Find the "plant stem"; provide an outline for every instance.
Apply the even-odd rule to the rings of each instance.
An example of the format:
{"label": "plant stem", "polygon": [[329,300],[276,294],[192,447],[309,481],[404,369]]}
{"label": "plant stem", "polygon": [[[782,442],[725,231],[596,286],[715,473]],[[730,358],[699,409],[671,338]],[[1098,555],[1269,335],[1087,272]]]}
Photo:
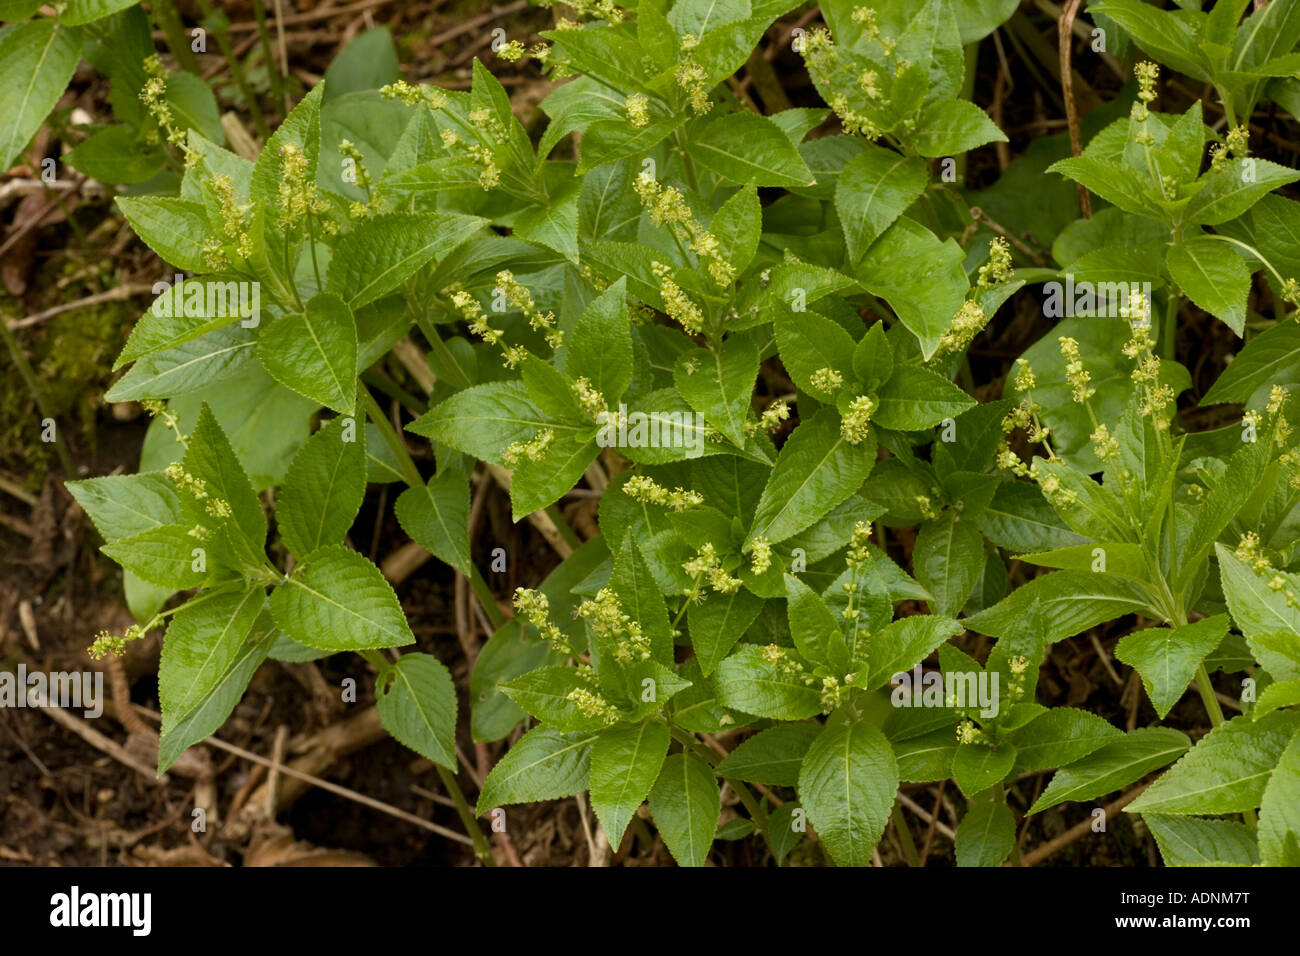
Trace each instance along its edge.
{"label": "plant stem", "polygon": [[[490,847],[454,776],[447,768],[435,763],[436,768],[449,794],[452,798],[463,825],[474,843],[476,857],[486,866],[496,866]],[[381,673],[392,666],[377,649],[365,649],[357,652]]]}
{"label": "plant stem", "polygon": [[1204,662],[1198,665],[1195,677],[1197,688],[1209,716],[1212,726],[1216,728],[1223,723],[1224,717],[1220,704],[1216,696]]}
{"label": "plant stem", "polygon": [[1159,344],[1161,358],[1172,361],[1175,357],[1175,345],[1178,313],[1181,300],[1181,295],[1172,284],[1167,292],[1168,300],[1166,306],[1164,321]]}
{"label": "plant stem", "polygon": [[284,96],[284,79],[273,56],[270,33],[268,28],[263,0],[253,0],[254,13],[259,33],[263,59],[273,92],[278,100],[282,100]]}
{"label": "plant stem", "polygon": [[150,5],[155,21],[164,34],[169,48],[183,69],[195,75],[201,75],[200,66],[187,38],[184,27],[171,0],[153,0]]}
{"label": "plant stem", "polygon": [[[43,419],[56,421],[47,404],[32,367],[21,345],[3,317],[0,317],[0,329],[9,352]],[[72,460],[64,442],[59,439],[56,428],[54,445],[67,480],[75,479],[76,473]]]}
{"label": "plant stem", "polygon": [[892,811],[892,819],[909,866],[916,867],[921,866],[918,852],[906,821],[901,805],[895,800]]}
{"label": "plant stem", "polygon": [[438,773],[445,787],[452,798],[462,822],[474,843],[476,856],[485,866],[492,867],[496,865],[490,846],[453,774],[445,767],[435,764]]}

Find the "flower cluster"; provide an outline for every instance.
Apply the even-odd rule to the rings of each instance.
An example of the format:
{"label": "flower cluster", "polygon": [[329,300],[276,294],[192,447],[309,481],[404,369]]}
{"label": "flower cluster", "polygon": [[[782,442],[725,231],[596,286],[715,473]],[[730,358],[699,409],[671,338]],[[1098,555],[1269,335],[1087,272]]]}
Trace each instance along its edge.
{"label": "flower cluster", "polygon": [[115,635],[105,630],[97,632],[94,640],[87,652],[92,659],[98,660],[110,654],[119,656],[125,652],[127,643],[136,640],[142,639],[149,631],[160,623],[160,618],[156,616],[144,625],[136,624],[132,625],[126,629],[123,635]]}
{"label": "flower cluster", "polygon": [[664,301],[666,313],[690,333],[699,334],[703,332],[704,317],[700,309],[672,278],[672,271],[670,267],[657,261],[652,264],[652,271],[660,283],[660,294]]}
{"label": "flower cluster", "polygon": [[527,589],[520,587],[514,592],[513,605],[517,613],[523,617],[539,631],[541,637],[557,650],[567,654],[571,653],[569,642],[560,629],[549,618],[549,601],[545,594],[535,589]]}
{"label": "flower cluster", "polygon": [[[679,87],[686,93],[689,106],[696,115],[703,115],[711,111],[713,104],[710,94],[708,71],[692,57],[688,56],[681,60],[675,69],[674,76]],[[682,44],[684,50],[688,49],[688,34]]]}
{"label": "flower cluster", "polygon": [[598,719],[607,725],[612,725],[618,722],[619,716],[618,709],[600,694],[587,688],[576,688],[568,692],[565,699],[572,703],[582,715],[589,718]]}
{"label": "flower cluster", "polygon": [[714,544],[705,542],[699,549],[695,557],[683,563],[683,570],[695,580],[696,584],[687,593],[689,600],[700,600],[704,596],[697,583],[703,578],[707,578],[713,590],[723,593],[734,593],[742,584],[741,580],[726,573],[722,567]]}
{"label": "flower cluster", "polygon": [[1097,391],[1090,385],[1091,378],[1090,374],[1083,365],[1077,340],[1063,336],[1058,338],[1061,354],[1066,361],[1065,376],[1072,389],[1072,398],[1076,403],[1085,404]]}
{"label": "flower cluster", "polygon": [[661,486],[648,476],[634,475],[623,485],[623,493],[637,502],[660,505],[676,512],[700,506],[704,503],[704,498],[698,492],[677,487],[670,491]]}
{"label": "flower cluster", "polygon": [[870,435],[871,418],[878,404],[875,398],[867,395],[860,395],[850,400],[847,410],[842,417],[840,430],[842,438],[851,445],[858,445]]}
{"label": "flower cluster", "polygon": [[675,188],[663,186],[646,172],[640,175],[634,183],[634,189],[654,225],[669,227],[680,241],[688,243],[690,249],[707,262],[708,273],[718,287],[723,287],[735,280],[736,269],[721,256],[719,240],[693,216],[683,194]]}
{"label": "flower cluster", "polygon": [[586,620],[593,632],[602,642],[612,646],[614,658],[621,663],[648,660],[651,655],[650,638],[642,632],[641,625],[624,612],[614,592],[607,587],[601,589],[594,598],[583,602],[578,609],[577,614]]}
{"label": "flower cluster", "polygon": [[[157,55],[150,55],[143,61],[143,68],[147,78],[140,91],[139,98],[145,105],[148,112],[162,130],[166,131],[168,143],[185,148],[186,136],[185,130],[174,125],[174,119],[170,104],[167,100],[167,72]],[[156,130],[148,130],[145,138],[151,145],[159,145],[161,138]]]}
{"label": "flower cluster", "polygon": [[203,240],[203,252],[206,264],[215,271],[227,267],[229,263],[226,251],[226,246],[233,246],[238,257],[247,260],[253,253],[252,235],[247,231],[246,218],[250,205],[239,203],[234,183],[230,175],[220,174],[212,178],[210,184],[218,202],[221,219],[221,237],[210,235]]}
{"label": "flower cluster", "polygon": [[625,99],[625,111],[630,126],[635,129],[641,129],[647,126],[649,122],[648,99],[644,94],[634,93]]}
{"label": "flower cluster", "polygon": [[982,290],[1010,281],[1015,277],[1011,262],[1010,244],[1003,238],[997,237],[990,241],[989,257],[985,264],[980,267],[977,280],[977,288]]}
{"label": "flower cluster", "polygon": [[[320,196],[318,188],[310,173],[310,160],[300,145],[293,142],[286,142],[279,147],[281,170],[276,205],[278,222],[282,228],[288,228],[300,222],[309,216],[319,216],[328,211],[328,203]],[[326,222],[325,231],[331,231],[328,227],[334,224]]]}
{"label": "flower cluster", "polygon": [[770,569],[773,555],[771,542],[764,536],[756,536],[751,543],[751,557],[750,570],[756,577],[764,574]]}
{"label": "flower cluster", "polygon": [[[948,330],[944,332],[940,339],[936,357],[949,353],[958,353],[964,351],[988,322],[988,317],[979,302],[972,300],[966,300],[956,313]],[[981,281],[983,281],[983,273],[981,269]]]}
{"label": "flower cluster", "polygon": [[826,394],[834,394],[844,385],[843,375],[837,370],[827,367],[816,369],[810,379],[810,384],[816,390]]}
{"label": "flower cluster", "polygon": [[552,429],[544,428],[535,433],[531,440],[524,442],[513,442],[502,453],[502,459],[512,468],[516,467],[524,460],[535,462],[541,461],[554,438],[554,433]]}
{"label": "flower cluster", "polygon": [[472,333],[479,336],[489,345],[498,346],[502,349],[505,367],[513,369],[529,355],[523,346],[511,346],[504,343],[504,332],[490,326],[486,314],[481,305],[475,297],[463,289],[450,289],[449,293],[452,304],[466,320]]}
{"label": "flower cluster", "polygon": [[571,386],[574,394],[584,412],[596,420],[600,414],[607,411],[607,405],[603,394],[593,387],[588,379],[584,377],[580,377],[573,382]]}
{"label": "flower cluster", "polygon": [[744,426],[745,434],[752,435],[762,432],[772,432],[790,417],[790,409],[786,402],[778,399],[770,403],[763,411],[757,421],[747,421]]}
{"label": "flower cluster", "polygon": [[563,334],[558,328],[553,311],[544,312],[538,309],[530,292],[515,279],[514,275],[508,270],[502,270],[497,275],[497,289],[511,306],[522,312],[533,330],[542,332],[548,345],[553,349],[559,348],[563,343]]}

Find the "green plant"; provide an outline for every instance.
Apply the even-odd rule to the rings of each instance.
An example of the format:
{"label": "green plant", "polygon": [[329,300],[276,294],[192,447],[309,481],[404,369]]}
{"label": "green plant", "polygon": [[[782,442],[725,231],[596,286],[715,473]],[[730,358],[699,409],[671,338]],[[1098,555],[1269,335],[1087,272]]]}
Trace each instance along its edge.
{"label": "green plant", "polygon": [[[1059,270],[943,177],[949,157],[1006,138],[970,98],[975,45],[1012,13],[1015,3],[823,3],[827,24],[796,39],[826,109],[792,108],[765,115],[727,83],[789,3],[640,2],[633,14],[608,3],[578,5],[588,23],[562,20],[539,47],[506,44],[501,57],[536,57],[555,78],[577,73],[542,104],[549,121],[535,148],[498,80],[476,60],[469,92],[395,83],[330,99],[322,83],[295,107],[251,164],[190,129],[178,195],[118,199],[133,228],[167,263],[200,276],[162,294],[128,340],[109,400],[142,400],[156,413],[140,474],[69,483],[127,573],[137,637],[164,622],[160,771],[222,723],[260,662],[354,650],[375,665],[380,716],[393,735],[440,766],[485,861],[486,844],[454,782],[457,702],[449,671],[430,653],[383,654],[415,640],[380,569],[344,544],[370,481],[404,482],[394,510],[407,535],[470,579],[495,628],[470,681],[472,737],[501,741],[525,719],[537,720],[494,767],[479,794],[477,811],[587,792],[613,847],[644,803],[677,861],[703,864],[715,839],[757,834],[778,863],[811,831],[837,865],[867,865],[892,820],[905,856],[919,861],[897,796],[900,784],[953,779],[968,805],[954,840],[960,865],[996,865],[1021,855],[1008,790],[1022,774],[1058,770],[1023,816],[1120,790],[1178,761],[1135,802],[1170,863],[1296,863],[1300,663],[1295,540],[1300,464],[1294,441],[1295,332],[1297,204],[1272,192],[1300,174],[1248,155],[1249,133],[1233,128],[1203,173],[1208,131],[1198,102],[1181,114],[1155,113],[1156,69],[1142,64],[1134,109],[1052,167],[1113,204],[1048,236]],[[507,477],[514,518],[557,523],[556,503],[583,481],[600,494],[599,535],[573,548],[544,581],[514,593],[515,617],[504,621],[469,541],[470,478]],[[1162,720],[1194,681],[1214,729],[1195,743],[1173,727],[1119,728],[1085,709],[1039,703],[1038,672],[1051,645],[1131,614],[1142,622],[1116,645]],[[977,401],[970,344],[1027,282],[1067,282],[1062,322],[1023,354],[1003,400]],[[1241,423],[1193,431],[1175,401],[1193,382],[1176,348],[1185,298],[1251,338],[1203,400],[1244,403]],[[1233,71],[1216,52],[1204,75],[1245,116],[1298,39],[1258,52],[1259,12],[1237,25],[1244,3],[1221,3],[1194,21],[1240,45]],[[426,475],[374,397],[367,372],[411,332],[425,341],[432,403],[393,390],[414,416],[405,429],[431,442],[437,469]],[[1142,30],[1145,4],[1097,5],[1170,67],[1201,77]],[[1209,675],[1251,668],[1241,715],[1225,721]],[[1253,272],[1262,265],[1274,285],[1271,319],[1247,307]],[[276,488],[271,555],[261,490]],[[725,787],[744,809],[719,830]],[[808,139],[834,113],[842,132]],[[966,646],[953,643],[966,630],[995,640]]]}

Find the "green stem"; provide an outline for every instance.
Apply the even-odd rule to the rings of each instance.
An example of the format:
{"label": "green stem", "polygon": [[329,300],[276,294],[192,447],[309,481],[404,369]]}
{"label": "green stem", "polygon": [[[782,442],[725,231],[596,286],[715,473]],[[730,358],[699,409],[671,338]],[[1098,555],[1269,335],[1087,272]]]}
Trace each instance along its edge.
{"label": "green stem", "polygon": [[195,75],[201,75],[201,68],[193,51],[183,25],[171,0],[152,0],[150,5],[155,21],[165,36],[169,48],[183,69]]}
{"label": "green stem", "polygon": [[[476,857],[486,866],[496,866],[489,845],[453,774],[446,768],[439,764],[435,764],[444,786],[452,798],[463,825],[474,843]],[[377,649],[364,649],[357,652],[381,673],[392,666]]]}
{"label": "green stem", "polygon": [[1224,722],[1224,718],[1221,706],[1216,696],[1204,662],[1198,665],[1195,677],[1196,685],[1210,719],[1212,726],[1216,728]]}
{"label": "green stem", "polygon": [[492,867],[496,866],[489,844],[453,774],[445,767],[435,764],[438,773],[445,787],[452,798],[462,822],[474,843],[476,856],[485,866]]}
{"label": "green stem", "polygon": [[1175,357],[1175,344],[1177,328],[1177,321],[1181,297],[1180,292],[1171,284],[1166,294],[1168,298],[1159,345],[1161,358],[1172,361]]}
{"label": "green stem", "polygon": [[272,89],[277,99],[284,100],[284,78],[273,56],[270,32],[269,32],[263,0],[254,0],[253,4],[266,71],[270,81]]}

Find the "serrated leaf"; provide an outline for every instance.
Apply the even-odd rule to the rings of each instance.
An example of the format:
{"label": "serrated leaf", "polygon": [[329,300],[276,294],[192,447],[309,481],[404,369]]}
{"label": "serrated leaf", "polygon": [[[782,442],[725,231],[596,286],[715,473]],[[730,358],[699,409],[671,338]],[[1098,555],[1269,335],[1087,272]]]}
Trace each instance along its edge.
{"label": "serrated leaf", "polygon": [[1067,765],[1081,759],[1123,736],[1123,732],[1095,714],[1069,707],[1054,707],[1012,731],[1006,737],[1017,749],[1016,772],[1026,772]]}
{"label": "serrated leaf", "polygon": [[801,769],[798,786],[799,798],[826,849],[839,866],[868,866],[890,815],[899,781],[894,754],[881,731],[864,722],[828,724],[811,744]]}
{"label": "serrated leaf", "polygon": [[0,77],[3,81],[3,92],[0,96],[0,115],[6,116],[5,131],[0,138],[0,168],[8,169],[35,134],[64,91],[73,76],[79,57],[79,33],[67,29],[54,19],[42,18],[12,25],[0,37]]}
{"label": "serrated leaf", "polygon": [[797,149],[779,127],[768,118],[744,111],[736,113],[715,115],[692,130],[689,141],[690,153],[700,165],[719,176],[741,185],[753,182],[758,186],[793,187],[810,185],[813,178]]}
{"label": "serrated leaf", "polygon": [[465,476],[453,470],[443,470],[422,486],[406,488],[395,502],[394,511],[399,523],[412,540],[463,573],[469,574],[472,567],[468,530],[470,506],[469,484]]}
{"label": "serrated leaf", "polygon": [[1199,307],[1225,322],[1239,336],[1243,335],[1246,316],[1246,301],[1250,285],[1250,271],[1241,257],[1228,243],[1204,237],[1197,237],[1169,248],[1166,261],[1170,274],[1181,290]]}
{"label": "serrated leaf", "polygon": [[328,290],[337,294],[354,309],[373,301],[392,291],[430,261],[441,258],[484,226],[484,219],[455,213],[439,212],[422,215],[397,213],[365,219],[341,236],[334,250],[326,283]]}
{"label": "serrated leaf", "polygon": [[280,534],[291,552],[297,556],[304,556],[326,545],[342,544],[361,506],[366,486],[364,429],[357,431],[355,420],[339,418],[326,423],[300,448],[290,465],[276,500],[276,515]]}
{"label": "serrated leaf", "polygon": [[714,770],[719,776],[772,786],[796,786],[804,759],[810,747],[823,730],[819,725],[811,723],[777,724],[748,738],[736,747]]}
{"label": "serrated leaf", "polygon": [[1151,813],[1143,815],[1143,820],[1156,838],[1164,864],[1168,867],[1197,866],[1251,866],[1260,863],[1260,852],[1256,845],[1254,834],[1243,824],[1238,821],[1201,819]]}
{"label": "serrated leaf", "polygon": [[1127,808],[1133,812],[1192,814],[1215,814],[1247,811],[1259,807],[1266,786],[1284,751],[1300,725],[1300,712],[1276,711],[1256,720],[1248,716],[1236,717],[1216,727]]}
{"label": "serrated leaf", "polygon": [[677,753],[666,758],[654,787],[649,796],[650,807],[656,826],[678,865],[696,867],[704,865],[716,831],[721,810],[720,793],[712,768],[699,757],[691,753]]}
{"label": "serrated leaf", "polygon": [[1105,745],[1087,756],[1059,770],[1028,813],[1037,813],[1067,801],[1081,802],[1115,791],[1168,764],[1188,749],[1190,743],[1184,734],[1170,728],[1140,728],[1129,732],[1121,739]]}
{"label": "serrated leaf", "polygon": [[593,810],[609,838],[610,847],[618,848],[630,821],[658,779],[671,739],[668,727],[660,721],[650,720],[634,726],[611,728],[598,736],[591,752],[590,795]]}
{"label": "serrated leaf", "polygon": [[1151,628],[1129,634],[1120,640],[1114,649],[1115,657],[1138,671],[1157,714],[1163,719],[1186,690],[1199,665],[1220,643],[1228,633],[1229,623],[1227,614],[1219,614],[1179,628]]}
{"label": "serrated leaf", "polygon": [[872,144],[866,144],[862,152],[840,170],[835,190],[835,206],[844,229],[850,262],[858,262],[871,244],[923,193],[928,177],[928,171],[924,162]]}
{"label": "serrated leaf", "polygon": [[597,735],[593,733],[564,733],[543,724],[528,731],[496,764],[486,778],[477,803],[476,811],[479,816],[496,806],[555,799],[575,795],[588,787],[591,750]]}
{"label": "serrated leaf", "polygon": [[932,612],[939,614],[952,615],[958,613],[969,598],[982,571],[984,562],[983,538],[974,523],[949,515],[935,520],[925,521],[917,537],[912,556],[914,576],[934,597]]}
{"label": "serrated leaf", "polygon": [[1300,839],[1300,734],[1295,734],[1282,754],[1262,796],[1258,821],[1258,841],[1259,853],[1266,866],[1295,866],[1297,862],[1296,846]]}
{"label": "serrated leaf", "polygon": [[415,640],[393,590],[377,567],[363,556],[343,546],[335,545],[325,547],[304,557],[288,580],[276,587],[271,596],[271,610],[277,624],[293,639],[303,644],[325,650],[354,650],[403,646]]}
{"label": "serrated leaf", "polygon": [[761,611],[764,601],[744,588],[738,588],[730,593],[710,591],[702,601],[689,603],[687,610],[687,622],[692,644],[704,675],[708,676],[714,672]]}
{"label": "serrated leaf", "polygon": [[282,384],[345,415],[351,415],[355,409],[358,353],[358,336],[355,318],[350,308],[340,297],[331,293],[320,293],[307,302],[304,312],[284,316],[263,329],[258,340],[257,354],[264,368]]}
{"label": "serrated leaf", "polygon": [[804,720],[822,711],[821,695],[817,685],[805,683],[803,673],[790,667],[792,661],[787,650],[775,659],[766,649],[750,644],[744,644],[718,665],[714,683],[718,701],[725,706],[754,716],[785,720]]}
{"label": "serrated leaf", "polygon": [[932,427],[975,406],[975,400],[941,375],[916,366],[899,365],[878,392],[879,406],[873,415],[873,421],[881,427],[903,430],[918,430]]}
{"label": "serrated leaf", "polygon": [[800,423],[783,446],[759,502],[747,540],[747,545],[757,537],[765,537],[774,545],[809,527],[854,493],[868,477],[875,460],[875,443],[867,441],[853,446],[840,435],[839,417],[834,409],[826,408]]}
{"label": "serrated leaf", "polygon": [[955,839],[956,858],[958,867],[996,867],[1003,863],[1015,845],[1016,835],[1015,817],[1011,810],[990,791],[968,800],[966,812],[958,826]]}
{"label": "serrated leaf", "polygon": [[432,655],[421,653],[402,655],[396,663],[382,671],[376,679],[376,707],[383,726],[398,741],[435,763],[454,771],[457,766],[455,743],[457,704],[455,688],[450,674],[446,667]]}

